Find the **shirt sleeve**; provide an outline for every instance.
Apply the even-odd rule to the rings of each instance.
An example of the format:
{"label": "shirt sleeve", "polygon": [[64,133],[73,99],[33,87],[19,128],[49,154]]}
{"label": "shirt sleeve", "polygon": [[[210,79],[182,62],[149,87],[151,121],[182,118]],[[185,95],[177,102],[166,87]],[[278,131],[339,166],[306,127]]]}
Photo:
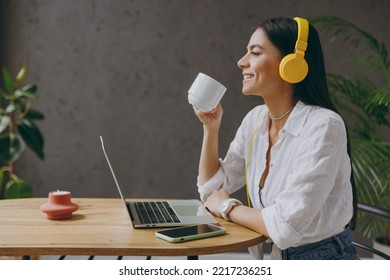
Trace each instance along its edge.
{"label": "shirt sleeve", "polygon": [[346,149],[346,132],[344,124],[341,118],[327,117],[316,121],[310,125],[307,129],[301,132],[301,143],[298,148],[291,173],[287,175],[287,184],[285,188],[276,198],[274,204],[262,210],[263,219],[269,234],[274,243],[281,249],[285,249],[295,245],[301,241],[303,234],[324,205],[334,187],[336,178],[341,160],[347,152]]}
{"label": "shirt sleeve", "polygon": [[242,122],[236,133],[234,140],[231,143],[224,159],[220,159],[220,167],[216,174],[207,182],[201,186],[199,183],[199,179],[197,184],[201,199],[204,201],[212,192],[221,188],[222,187],[227,190],[229,194],[233,193],[245,185],[245,151],[246,135],[251,122],[251,116],[253,113],[249,112]]}

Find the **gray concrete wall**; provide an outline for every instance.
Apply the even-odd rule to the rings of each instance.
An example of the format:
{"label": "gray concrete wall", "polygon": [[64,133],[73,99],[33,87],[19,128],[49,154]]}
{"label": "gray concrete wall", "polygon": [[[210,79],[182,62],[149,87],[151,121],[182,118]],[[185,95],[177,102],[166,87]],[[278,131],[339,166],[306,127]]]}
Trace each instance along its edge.
{"label": "gray concrete wall", "polygon": [[[195,184],[202,136],[202,128],[187,102],[187,91],[199,70],[205,72],[221,81],[229,88],[223,100],[224,114],[220,143],[221,157],[225,153],[244,115],[259,100],[243,97],[241,93],[241,73],[235,64],[243,53],[254,27],[266,18],[276,16],[304,16],[336,15],[352,21],[390,46],[389,26],[390,0],[381,0],[272,1],[254,0],[237,1],[217,0],[109,0],[105,1],[91,0],[1,0],[1,62],[15,73],[23,61],[29,65],[27,81],[39,84],[40,99],[33,104],[47,116],[39,125],[44,135],[46,160],[40,162],[29,150],[16,165],[18,174],[32,184],[35,196],[46,196],[49,191],[57,189],[71,190],[77,197],[117,197],[117,192],[102,153],[98,137],[103,135],[125,195],[129,197],[162,197],[185,198],[197,196]],[[340,63],[341,55],[337,48],[323,44],[329,71],[340,71],[344,69]]]}

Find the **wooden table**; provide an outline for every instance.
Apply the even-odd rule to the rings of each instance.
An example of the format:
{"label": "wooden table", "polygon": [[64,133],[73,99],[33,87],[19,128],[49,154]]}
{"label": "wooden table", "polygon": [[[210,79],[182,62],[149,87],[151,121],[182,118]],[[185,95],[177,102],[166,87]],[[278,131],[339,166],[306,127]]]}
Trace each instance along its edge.
{"label": "wooden table", "polygon": [[266,239],[260,234],[232,223],[219,219],[219,224],[227,229],[227,235],[175,244],[159,239],[154,236],[156,229],[134,229],[126,210],[120,199],[76,198],[72,198],[72,202],[79,204],[79,210],[73,214],[72,218],[65,220],[49,220],[39,209],[40,205],[46,202],[48,198],[32,198],[24,199],[0,200],[0,255],[93,255],[122,256],[189,256],[220,253],[246,248],[262,242]]}

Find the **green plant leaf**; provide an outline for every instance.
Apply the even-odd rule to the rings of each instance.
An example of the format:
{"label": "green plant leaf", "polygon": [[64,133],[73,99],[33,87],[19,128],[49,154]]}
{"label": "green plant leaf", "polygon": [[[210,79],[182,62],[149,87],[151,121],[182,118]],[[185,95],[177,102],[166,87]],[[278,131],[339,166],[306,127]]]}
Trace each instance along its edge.
{"label": "green plant leaf", "polygon": [[390,105],[390,87],[385,87],[387,88],[384,88],[377,90],[371,101],[372,103],[382,105],[388,108]]}
{"label": "green plant leaf", "polygon": [[27,67],[26,63],[25,65],[24,63],[16,77],[15,82],[18,83],[22,82],[24,79],[26,75]]}
{"label": "green plant leaf", "polygon": [[36,99],[38,98],[37,91],[37,86],[34,84],[28,84],[22,88],[15,91],[15,97],[17,98],[24,97],[32,99]]}
{"label": "green plant leaf", "polygon": [[6,113],[10,113],[14,112],[16,108],[14,104],[10,104],[6,107],[5,112]]}
{"label": "green plant leaf", "polygon": [[[44,119],[44,115],[40,112],[37,110],[30,107],[30,103],[29,102],[25,102],[25,100],[19,99],[17,100],[15,100],[15,106],[16,106],[18,111],[21,112],[23,112],[24,116],[24,118],[31,120],[40,120]],[[25,107],[29,106],[28,107],[28,108]]]}
{"label": "green plant leaf", "polygon": [[0,102],[3,98],[4,100],[6,96],[6,94],[0,87]]}
{"label": "green plant leaf", "polygon": [[11,134],[11,135],[7,133],[0,136],[0,158],[6,162],[14,161],[18,159],[21,155],[25,149],[25,144],[19,135]]}
{"label": "green plant leaf", "polygon": [[[350,102],[360,108],[366,116],[366,120],[370,122],[369,126],[376,125],[385,125],[390,126],[390,123],[387,118],[390,112],[389,110],[390,100],[390,90],[388,87],[380,89],[376,89],[366,81],[357,78],[343,77],[342,76],[328,73],[328,84],[330,91],[337,96],[338,93],[347,97]],[[350,116],[359,115],[359,111],[352,110]],[[373,118],[375,122],[372,124]],[[342,102],[347,106],[349,105]]]}
{"label": "green plant leaf", "polygon": [[3,68],[3,76],[6,87],[8,91],[9,92],[13,92],[14,89],[14,85],[13,80],[7,69]]}
{"label": "green plant leaf", "polygon": [[24,198],[28,198],[33,196],[32,188],[27,182],[23,180],[18,178],[19,179],[12,179],[6,184],[5,191],[5,198],[7,199]]}
{"label": "green plant leaf", "polygon": [[20,90],[16,90],[15,93],[15,98],[19,98],[24,97],[32,99],[37,99],[38,97],[36,93],[32,93],[25,91]]}
{"label": "green plant leaf", "polygon": [[10,122],[10,117],[5,115],[4,116],[0,115],[0,133],[2,133],[8,126]]}
{"label": "green plant leaf", "polygon": [[346,96],[353,103],[360,108],[363,109],[370,95],[372,88],[368,83],[360,79],[348,77],[344,77],[339,75],[328,73],[327,77],[328,79],[328,85],[332,93],[340,93]]}
{"label": "green plant leaf", "polygon": [[373,219],[371,215],[364,213],[363,215],[363,213],[359,215],[357,226],[357,227],[361,233],[365,236],[369,238],[374,238],[379,236],[383,236],[384,232],[384,225],[385,223],[383,219]]}
{"label": "green plant leaf", "polygon": [[354,174],[358,184],[358,201],[379,207],[380,206],[386,209],[390,209],[390,199],[386,195],[389,191],[390,151],[390,143],[383,141],[372,141],[351,137],[352,145],[351,143]]}
{"label": "green plant leaf", "polygon": [[31,120],[43,120],[45,118],[43,114],[37,110],[30,108],[30,109],[26,115],[25,118]]}
{"label": "green plant leaf", "polygon": [[44,159],[44,151],[43,153],[44,145],[44,140],[42,135],[40,131],[36,125],[31,121],[27,119],[23,119],[21,123],[17,125],[18,130],[24,141],[31,150],[42,160]]}
{"label": "green plant leaf", "polygon": [[385,87],[387,88],[376,89],[378,90],[373,91],[371,95],[368,99],[365,105],[365,111],[367,112],[377,120],[380,125],[383,125],[390,126],[390,122],[387,117],[389,115],[390,111],[390,87]]}
{"label": "green plant leaf", "polygon": [[334,40],[341,36],[343,41],[355,47],[359,46],[361,41],[365,42],[367,47],[368,47],[374,52],[377,57],[377,64],[381,66],[379,67],[386,72],[388,78],[388,73],[387,73],[390,64],[388,60],[388,53],[386,48],[384,44],[380,42],[369,33],[363,30],[350,22],[337,17],[331,16],[324,16],[322,17],[318,17],[312,20],[311,19],[311,23],[321,26],[324,33],[331,33]]}
{"label": "green plant leaf", "polygon": [[33,84],[29,84],[24,86],[21,88],[22,91],[32,93],[36,93],[38,89],[37,85]]}

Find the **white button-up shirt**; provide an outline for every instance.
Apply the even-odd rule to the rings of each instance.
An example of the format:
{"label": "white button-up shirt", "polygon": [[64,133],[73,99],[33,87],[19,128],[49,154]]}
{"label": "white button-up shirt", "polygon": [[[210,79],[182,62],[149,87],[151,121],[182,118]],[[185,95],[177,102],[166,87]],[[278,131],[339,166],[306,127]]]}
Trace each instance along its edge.
{"label": "white button-up shirt", "polygon": [[[280,131],[278,140],[271,149],[271,159],[269,173],[259,196],[259,183],[266,166],[266,155],[269,145],[269,136],[268,129],[269,125],[268,110],[265,105],[257,106],[247,114],[237,132],[224,159],[220,159],[220,169],[210,180],[203,185],[197,185],[202,200],[206,199],[213,191],[222,187],[232,193],[245,186],[245,162],[252,137],[253,142],[248,161],[248,186],[250,198],[254,208],[262,209],[262,215],[268,232],[275,245],[281,250],[319,241],[341,232],[349,222],[353,214],[352,191],[350,180],[351,168],[350,159],[347,153],[347,141],[346,130],[342,117],[330,110],[298,102],[284,126]],[[260,125],[256,134],[254,134],[256,125]]]}

